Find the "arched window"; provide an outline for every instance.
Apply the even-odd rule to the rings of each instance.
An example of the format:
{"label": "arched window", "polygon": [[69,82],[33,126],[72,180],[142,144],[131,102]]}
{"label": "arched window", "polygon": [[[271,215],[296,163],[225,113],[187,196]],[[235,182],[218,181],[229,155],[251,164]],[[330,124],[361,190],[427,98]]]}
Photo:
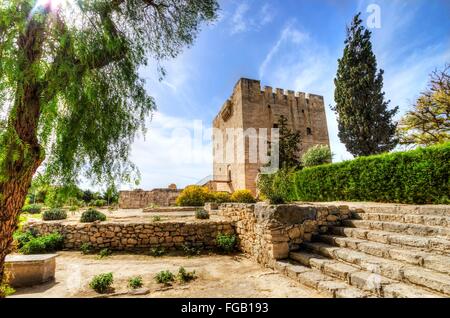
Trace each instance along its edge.
{"label": "arched window", "polygon": [[307,135],[312,135],[312,131],[310,127],[307,127],[306,131],[307,129]]}

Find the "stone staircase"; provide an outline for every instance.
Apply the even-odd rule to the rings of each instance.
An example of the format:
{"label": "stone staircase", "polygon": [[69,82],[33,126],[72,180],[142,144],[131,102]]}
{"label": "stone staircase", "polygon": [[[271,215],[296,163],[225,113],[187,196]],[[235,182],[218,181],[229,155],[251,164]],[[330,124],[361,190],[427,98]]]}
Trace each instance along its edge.
{"label": "stone staircase", "polygon": [[414,297],[450,297],[450,217],[447,210],[433,209],[411,211],[407,209],[406,213],[400,209],[386,213],[381,209],[370,209],[370,213],[359,210],[352,213],[352,219],[342,221],[339,226],[330,227],[326,234],[313,235],[311,242],[304,242],[299,250],[290,252],[290,260],[277,262],[275,267],[290,277],[331,297],[355,298],[368,297],[410,298]]}

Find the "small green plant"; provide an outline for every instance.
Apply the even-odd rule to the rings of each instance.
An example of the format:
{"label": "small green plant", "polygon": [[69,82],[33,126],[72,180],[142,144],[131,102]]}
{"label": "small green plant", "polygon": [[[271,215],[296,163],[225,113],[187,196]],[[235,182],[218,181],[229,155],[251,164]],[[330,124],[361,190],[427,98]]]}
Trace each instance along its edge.
{"label": "small green plant", "polygon": [[22,212],[27,213],[33,214],[37,214],[41,212],[42,206],[38,204],[27,204],[22,208]]}
{"label": "small green plant", "polygon": [[56,232],[43,236],[33,237],[28,239],[30,240],[23,244],[21,248],[20,247],[20,252],[24,254],[38,254],[52,252],[62,249],[64,243],[64,239],[62,235]]}
{"label": "small green plant", "polygon": [[70,205],[69,210],[70,212],[74,212],[79,210],[79,206],[75,205],[71,206]]}
{"label": "small green plant", "polygon": [[162,220],[161,216],[155,215],[157,216],[153,216],[152,219],[153,222],[158,222]]}
{"label": "small green plant", "polygon": [[83,255],[84,254],[89,254],[93,252],[93,249],[92,244],[88,243],[83,243],[80,247],[80,249]]}
{"label": "small green plant", "polygon": [[101,249],[98,255],[98,259],[99,258],[101,259],[109,256],[113,253],[107,248],[103,248],[105,249]]}
{"label": "small green plant", "polygon": [[210,217],[209,212],[204,209],[198,209],[197,211],[196,209],[195,215],[196,219],[209,219]]}
{"label": "small green plant", "polygon": [[303,165],[306,167],[309,167],[316,166],[328,163],[331,163],[333,155],[328,145],[315,145],[306,151],[303,155],[301,160]]}
{"label": "small green plant", "polygon": [[154,247],[150,249],[150,254],[155,257],[159,257],[164,255],[166,252],[165,248],[160,246],[156,246],[158,247]]}
{"label": "small green plant", "polygon": [[185,243],[182,247],[182,249],[185,255],[190,256],[200,255],[202,250],[202,247],[198,247],[192,246],[188,244]]}
{"label": "small green plant", "polygon": [[249,190],[235,190],[231,196],[231,201],[239,203],[255,203],[256,201],[252,194]]}
{"label": "small green plant", "polygon": [[216,238],[216,243],[220,250],[223,252],[228,254],[233,252],[236,244],[236,236],[232,234],[225,234],[219,233]]}
{"label": "small green plant", "polygon": [[16,290],[12,288],[12,287],[7,284],[3,284],[1,285],[0,286],[0,295],[3,295],[5,297],[13,295],[16,291]]}
{"label": "small green plant", "polygon": [[106,215],[94,209],[90,208],[82,213],[80,220],[80,222],[84,223],[88,223],[98,221],[105,221],[106,219]]}
{"label": "small green plant", "polygon": [[95,199],[97,200],[92,200],[89,204],[90,206],[101,207],[102,207],[107,205],[107,201],[102,199]]}
{"label": "small green plant", "polygon": [[105,274],[101,274],[94,276],[94,277],[89,284],[90,287],[98,293],[105,293],[109,290],[110,290],[111,286],[113,283],[113,273],[103,273]]}
{"label": "small green plant", "polygon": [[128,283],[128,287],[132,289],[137,289],[142,287],[143,285],[143,280],[141,276],[136,276],[131,278]]}
{"label": "small green plant", "polygon": [[177,275],[177,279],[181,282],[187,283],[188,282],[195,279],[196,278],[195,271],[189,272],[183,267],[180,267]]}
{"label": "small green plant", "polygon": [[56,220],[62,220],[67,218],[67,214],[66,211],[60,208],[53,208],[49,210],[43,212],[42,217],[42,219],[45,221]]}
{"label": "small green plant", "polygon": [[27,243],[31,240],[36,237],[36,234],[29,230],[30,231],[25,232],[17,231],[14,233],[13,237],[16,242],[16,246],[20,249],[21,248]]}
{"label": "small green plant", "polygon": [[168,270],[164,270],[166,271],[160,271],[160,272],[156,274],[155,278],[156,282],[162,284],[167,285],[171,285],[171,284],[175,279],[175,275],[171,272]]}

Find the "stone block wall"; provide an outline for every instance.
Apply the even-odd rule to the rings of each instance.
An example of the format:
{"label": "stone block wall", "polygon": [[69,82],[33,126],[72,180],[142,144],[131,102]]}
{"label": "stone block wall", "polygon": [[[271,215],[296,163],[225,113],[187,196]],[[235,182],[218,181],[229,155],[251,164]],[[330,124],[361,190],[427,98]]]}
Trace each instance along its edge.
{"label": "stone block wall", "polygon": [[351,211],[347,206],[327,206],[305,205],[290,204],[286,205],[269,205],[264,203],[250,204],[237,204],[230,203],[220,205],[218,214],[233,222],[238,239],[239,248],[244,252],[249,254],[260,263],[265,264],[269,264],[275,260],[287,258],[290,250],[294,250],[304,241],[310,241],[313,234],[327,231],[329,225],[337,225],[341,220],[349,218]]}
{"label": "stone block wall", "polygon": [[145,208],[152,204],[159,206],[171,206],[175,204],[176,199],[182,190],[179,190],[175,188],[163,188],[159,189],[154,189],[150,191],[139,190],[127,191],[119,191],[119,208],[126,209],[134,209]]}
{"label": "stone block wall", "polygon": [[186,244],[199,247],[207,248],[212,248],[216,246],[215,240],[218,233],[222,233],[231,234],[235,233],[232,223],[228,221],[206,221],[198,222],[188,221],[184,222],[180,221],[166,221],[147,223],[115,222],[71,223],[56,221],[42,222],[30,223],[24,226],[24,231],[31,229],[36,230],[39,235],[43,235],[52,233],[56,231],[60,233],[64,236],[64,244],[66,249],[79,249],[83,243],[89,243],[96,249],[109,248],[113,250],[134,250],[161,246],[167,249],[176,249],[181,247]]}

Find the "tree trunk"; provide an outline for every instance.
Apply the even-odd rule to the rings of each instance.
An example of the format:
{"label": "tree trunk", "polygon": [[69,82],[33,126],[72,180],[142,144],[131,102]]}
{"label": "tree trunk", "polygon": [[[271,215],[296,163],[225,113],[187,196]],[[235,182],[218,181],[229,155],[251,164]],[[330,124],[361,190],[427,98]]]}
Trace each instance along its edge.
{"label": "tree trunk", "polygon": [[3,153],[6,157],[2,163],[0,185],[0,285],[5,278],[4,271],[4,265],[5,257],[9,252],[13,238],[13,234],[16,229],[19,214],[23,205],[34,174],[42,162],[44,157],[37,137],[37,130],[40,114],[40,108],[41,86],[39,81],[36,77],[35,64],[41,56],[44,37],[44,29],[45,21],[39,21],[31,20],[28,24],[26,30],[18,39],[19,54],[18,58],[18,67],[23,76],[17,83],[14,104],[8,120],[8,124],[1,147]]}

